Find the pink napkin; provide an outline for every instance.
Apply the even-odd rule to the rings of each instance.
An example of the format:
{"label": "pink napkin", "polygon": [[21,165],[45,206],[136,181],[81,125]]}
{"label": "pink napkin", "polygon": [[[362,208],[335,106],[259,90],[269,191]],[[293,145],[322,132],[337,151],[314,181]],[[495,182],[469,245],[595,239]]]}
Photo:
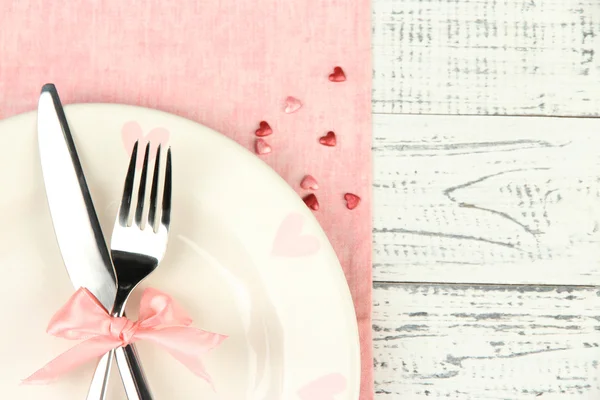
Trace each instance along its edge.
{"label": "pink napkin", "polygon": [[[259,121],[266,120],[273,129],[273,134],[264,138],[272,148],[272,153],[261,156],[303,196],[309,193],[299,187],[304,174],[314,175],[320,186],[315,193],[321,208],[315,214],[326,231],[342,263],[354,298],[360,328],[363,362],[361,400],[373,399],[371,339],[371,231],[370,6],[370,1],[268,0],[149,0],[142,2],[130,0],[59,2],[32,0],[9,0],[0,4],[0,118],[35,109],[37,97],[42,84],[52,82],[58,86],[63,103],[86,102],[116,102],[156,108],[195,120],[229,136],[248,148],[253,148]],[[289,95],[299,99],[303,106],[293,114],[284,113],[284,101]],[[358,195],[363,201],[353,210],[347,209],[343,194],[348,192]],[[328,78],[335,66],[342,66],[348,79],[343,82],[331,82]],[[336,147],[323,146],[318,139],[329,131],[335,131],[337,141]]]}

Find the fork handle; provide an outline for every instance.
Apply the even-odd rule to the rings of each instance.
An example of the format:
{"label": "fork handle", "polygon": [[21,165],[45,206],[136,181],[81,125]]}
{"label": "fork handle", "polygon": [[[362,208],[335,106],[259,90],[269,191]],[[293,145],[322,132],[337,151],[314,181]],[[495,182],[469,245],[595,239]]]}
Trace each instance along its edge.
{"label": "fork handle", "polygon": [[92,381],[87,394],[86,400],[105,400],[107,384],[109,379],[114,353],[112,349],[109,353],[104,354],[97,365]]}
{"label": "fork handle", "polygon": [[144,373],[138,358],[137,350],[134,345],[130,345],[115,349],[116,359],[119,370],[125,389],[127,396],[129,400],[152,400],[153,398],[151,393]]}
{"label": "fork handle", "polygon": [[128,400],[151,400],[153,399],[144,373],[138,358],[137,352],[134,345],[130,345],[112,350],[104,355],[98,364],[91,383],[86,400],[104,400],[105,398],[113,358],[116,354],[117,363]]}

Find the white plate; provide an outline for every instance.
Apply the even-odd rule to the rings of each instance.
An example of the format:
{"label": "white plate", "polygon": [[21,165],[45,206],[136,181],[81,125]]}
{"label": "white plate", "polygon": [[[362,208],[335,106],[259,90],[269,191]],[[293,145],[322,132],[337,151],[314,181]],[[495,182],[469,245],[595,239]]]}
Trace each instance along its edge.
{"label": "white plate", "polygon": [[[130,144],[137,134],[166,139],[172,147],[174,168],[172,228],[167,255],[157,270],[141,287],[153,286],[170,294],[194,317],[194,326],[228,335],[229,339],[206,357],[205,364],[214,381],[216,392],[158,347],[142,342],[137,345],[156,399],[358,400],[360,371],[357,324],[350,294],[340,264],[320,226],[296,193],[265,163],[231,140],[199,124],[166,113],[130,106],[99,104],[66,106],[66,112],[107,241],[109,242],[128,160],[125,141]],[[75,343],[47,335],[44,330],[51,316],[73,292],[54,237],[38,157],[35,113],[28,113],[0,122],[0,136],[3,145],[0,160],[0,249],[2,324],[0,335],[0,394],[3,399],[84,399],[94,366],[90,363],[46,386],[20,386],[21,380]],[[114,367],[108,399],[126,399]],[[140,292],[139,288],[129,303],[129,315],[134,318]]]}

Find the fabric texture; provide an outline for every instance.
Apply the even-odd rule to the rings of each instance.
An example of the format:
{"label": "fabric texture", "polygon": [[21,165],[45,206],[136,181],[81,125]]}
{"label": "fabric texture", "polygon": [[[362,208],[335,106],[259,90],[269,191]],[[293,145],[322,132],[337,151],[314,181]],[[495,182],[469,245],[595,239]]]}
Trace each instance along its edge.
{"label": "fabric texture", "polygon": [[[35,109],[39,91],[44,82],[56,83],[64,103],[101,102],[132,104],[163,110],[194,120],[231,137],[247,148],[253,148],[259,122],[265,119],[273,129],[273,134],[265,138],[273,152],[260,156],[303,196],[309,192],[300,188],[300,182],[307,173],[314,176],[320,185],[316,193],[320,208],[315,214],[328,235],[344,268],[354,300],[361,335],[362,371],[361,400],[373,399],[371,332],[371,109],[370,2],[366,0],[335,0],[324,2],[316,0],[202,0],[120,0],[55,2],[40,0],[4,0],[0,7],[0,119]],[[299,99],[304,106],[292,114],[284,113],[285,100],[289,95]],[[348,192],[361,196],[361,204],[351,211],[346,208],[344,194]],[[335,131],[337,141],[336,147],[323,146],[318,139],[329,131]],[[331,82],[328,78],[336,66],[342,67],[347,77],[345,82]]]}

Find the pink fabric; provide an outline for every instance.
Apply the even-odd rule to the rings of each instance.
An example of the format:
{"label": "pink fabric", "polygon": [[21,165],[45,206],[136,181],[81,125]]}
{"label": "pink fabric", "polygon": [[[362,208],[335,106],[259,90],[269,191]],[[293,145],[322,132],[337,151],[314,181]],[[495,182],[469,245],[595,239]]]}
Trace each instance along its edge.
{"label": "pink fabric", "polygon": [[[120,0],[58,2],[46,0],[7,0],[0,4],[0,118],[34,109],[41,84],[51,81],[57,85],[64,103],[85,102],[116,102],[156,108],[195,120],[232,137],[247,148],[252,148],[260,120],[267,120],[275,133],[265,138],[274,151],[261,157],[302,194],[308,193],[298,187],[304,174],[311,174],[318,180],[320,188],[316,192],[321,208],[315,213],[331,240],[343,265],[355,302],[361,336],[363,364],[361,400],[370,400],[373,396],[371,337],[371,231],[370,6],[369,0],[228,0],[148,0],[144,1]],[[284,113],[284,101],[289,95],[298,98],[304,106],[293,114]],[[345,208],[344,195],[347,191],[362,197],[361,205],[351,211]],[[337,147],[325,147],[317,140],[331,130],[337,134]],[[328,77],[339,64],[348,78],[345,82],[330,82]]]}
{"label": "pink fabric", "polygon": [[211,383],[210,378],[201,361],[201,356],[219,345],[226,336],[191,327],[192,320],[183,309],[176,304],[171,297],[155,289],[149,288],[144,291],[140,302],[139,321],[133,322],[124,317],[112,317],[91,293],[86,288],[79,288],[69,299],[66,304],[57,311],[50,321],[47,332],[52,335],[66,339],[83,341],[55,358],[22,382],[27,384],[40,383],[47,383],[83,364],[96,359],[113,349],[131,344],[141,340],[148,340],[162,347],[198,376]]}

